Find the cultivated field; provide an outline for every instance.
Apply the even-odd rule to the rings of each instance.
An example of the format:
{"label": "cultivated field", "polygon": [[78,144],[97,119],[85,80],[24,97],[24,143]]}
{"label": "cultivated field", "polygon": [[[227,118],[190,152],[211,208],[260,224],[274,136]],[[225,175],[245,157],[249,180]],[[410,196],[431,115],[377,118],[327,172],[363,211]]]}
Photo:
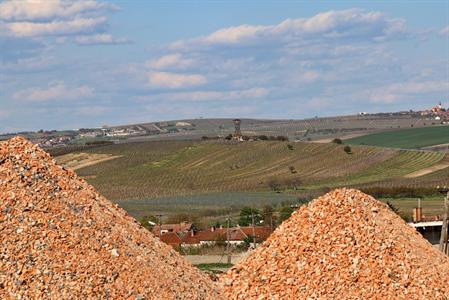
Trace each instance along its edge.
{"label": "cultivated field", "polygon": [[415,149],[449,143],[449,126],[443,126],[437,126],[414,128],[376,133],[350,139],[344,142],[348,144],[368,145],[384,147],[388,147],[408,149]]}
{"label": "cultivated field", "polygon": [[[440,152],[397,150],[366,146],[353,146],[350,155],[343,150],[344,145],[328,144],[262,141],[238,143],[214,141],[201,142],[187,141],[152,142],[121,144],[83,150],[77,154],[68,154],[72,157],[109,157],[114,159],[101,161],[77,170],[78,174],[84,177],[104,195],[110,199],[118,202],[135,216],[139,216],[150,209],[154,212],[182,212],[195,214],[222,215],[236,211],[243,206],[260,206],[294,200],[298,197],[308,199],[318,196],[328,189],[344,186],[351,186],[359,188],[393,188],[397,187],[420,188],[431,188],[448,183],[449,169],[441,167],[449,163],[449,157]],[[71,163],[66,154],[56,158],[69,167]]]}

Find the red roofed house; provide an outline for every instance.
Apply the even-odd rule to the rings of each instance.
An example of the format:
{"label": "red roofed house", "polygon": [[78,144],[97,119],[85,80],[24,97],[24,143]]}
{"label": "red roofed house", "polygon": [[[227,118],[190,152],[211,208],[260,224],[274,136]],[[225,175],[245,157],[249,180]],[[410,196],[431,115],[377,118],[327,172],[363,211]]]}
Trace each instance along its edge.
{"label": "red roofed house", "polygon": [[[212,227],[210,230],[198,231],[196,234],[191,232],[190,234],[185,235],[182,239],[182,247],[196,247],[206,245],[212,245],[216,244],[220,242],[226,243],[227,239],[227,228],[217,228]],[[245,239],[251,238],[253,235],[253,227],[234,227],[229,229],[229,244],[236,246],[245,243]],[[259,243],[265,240],[271,233],[271,227],[254,227],[254,234],[256,238],[256,243]]]}
{"label": "red roofed house", "polygon": [[160,236],[161,234],[170,233],[185,234],[188,232],[193,230],[195,232],[197,231],[195,226],[191,223],[181,222],[182,223],[174,224],[162,224],[162,226],[159,225],[155,225],[152,230],[153,234],[157,236]]}
{"label": "red roofed house", "polygon": [[161,241],[173,247],[174,248],[179,250],[181,246],[182,242],[182,240],[178,234],[173,232],[169,232],[162,234],[162,236],[160,238]]}

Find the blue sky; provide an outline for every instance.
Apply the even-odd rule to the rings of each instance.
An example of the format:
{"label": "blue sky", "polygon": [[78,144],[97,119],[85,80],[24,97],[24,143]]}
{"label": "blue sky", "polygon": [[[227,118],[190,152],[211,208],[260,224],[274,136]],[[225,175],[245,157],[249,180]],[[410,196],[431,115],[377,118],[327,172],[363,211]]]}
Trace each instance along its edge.
{"label": "blue sky", "polygon": [[64,129],[201,117],[302,118],[356,113],[361,111],[376,112],[427,108],[440,101],[449,106],[449,1],[136,1],[84,1],[15,0],[0,2],[0,41],[1,45],[0,90],[0,132],[45,129]]}

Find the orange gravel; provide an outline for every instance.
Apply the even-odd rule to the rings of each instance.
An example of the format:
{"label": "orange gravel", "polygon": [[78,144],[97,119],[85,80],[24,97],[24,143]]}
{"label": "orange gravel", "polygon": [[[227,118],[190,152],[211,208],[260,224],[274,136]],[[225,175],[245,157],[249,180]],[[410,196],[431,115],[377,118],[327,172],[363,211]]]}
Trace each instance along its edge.
{"label": "orange gravel", "polygon": [[340,189],[320,197],[297,211],[275,231],[269,239],[245,260],[234,267],[220,279],[226,294],[231,299],[449,299],[449,259],[433,247],[418,233],[384,204],[357,190]]}
{"label": "orange gravel", "polygon": [[48,154],[24,139],[18,137],[0,144],[0,299],[74,299],[223,299],[213,281],[187,262],[167,245],[163,244],[124,211],[101,196],[89,185],[72,171],[58,166]]}

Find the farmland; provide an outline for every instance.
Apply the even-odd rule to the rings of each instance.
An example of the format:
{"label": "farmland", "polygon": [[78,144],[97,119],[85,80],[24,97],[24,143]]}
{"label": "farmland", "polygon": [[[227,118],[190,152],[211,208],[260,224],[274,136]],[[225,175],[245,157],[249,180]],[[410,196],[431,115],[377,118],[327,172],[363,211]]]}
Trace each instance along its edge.
{"label": "farmland", "polygon": [[428,127],[414,128],[376,133],[350,139],[345,141],[347,144],[370,145],[374,146],[410,149],[416,149],[436,145],[449,143],[449,126],[434,126]]}
{"label": "farmland", "polygon": [[[97,161],[95,165],[88,165],[76,171],[105,196],[118,203],[132,214],[138,217],[150,210],[154,212],[183,212],[191,214],[214,215],[222,215],[237,211],[242,206],[262,206],[266,204],[276,205],[284,201],[294,202],[296,198],[309,199],[317,196],[329,189],[344,186],[351,186],[359,188],[432,187],[448,183],[449,169],[440,167],[449,162],[449,158],[442,152],[397,150],[361,145],[353,145],[350,154],[342,150],[345,145],[264,141],[239,143],[218,141],[158,141],[149,142],[109,145],[90,149],[84,149],[76,154],[68,154],[74,157],[114,157],[112,160]],[[68,166],[71,162],[66,154],[56,158]]]}

